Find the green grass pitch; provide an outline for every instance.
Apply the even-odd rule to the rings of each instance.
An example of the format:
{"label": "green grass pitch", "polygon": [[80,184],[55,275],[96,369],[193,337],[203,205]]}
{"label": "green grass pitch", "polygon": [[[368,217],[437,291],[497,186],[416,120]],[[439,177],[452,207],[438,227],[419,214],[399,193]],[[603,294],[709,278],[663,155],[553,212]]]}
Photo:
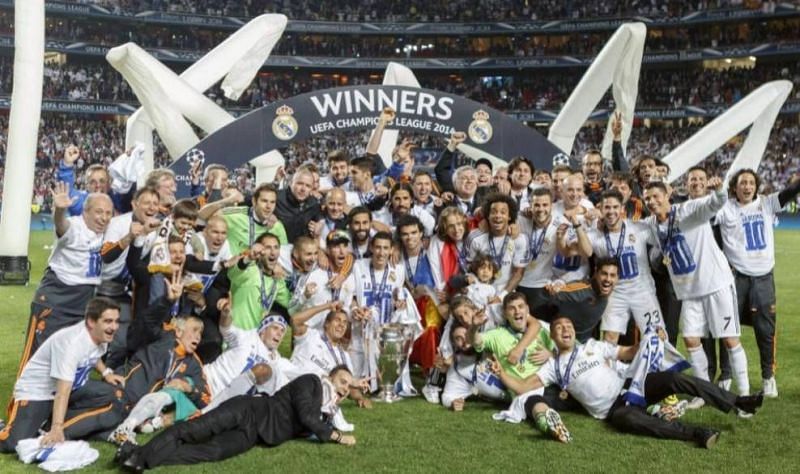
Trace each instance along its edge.
{"label": "green grass pitch", "polygon": [[[274,449],[258,447],[229,461],[168,470],[184,472],[516,472],[798,472],[800,461],[796,448],[800,438],[800,317],[800,274],[796,266],[800,264],[800,232],[777,231],[776,277],[778,296],[778,383],[780,398],[766,401],[761,411],[750,420],[741,420],[708,407],[686,414],[684,421],[722,429],[723,433],[716,447],[708,452],[686,443],[619,434],[608,426],[585,415],[567,413],[562,417],[575,438],[571,445],[563,445],[542,436],[527,424],[514,425],[492,421],[491,416],[499,407],[469,400],[464,413],[454,413],[427,403],[421,397],[391,405],[377,405],[371,410],[360,410],[347,401],[344,408],[346,418],[356,426],[357,445],[351,448],[300,441],[293,441]],[[46,232],[32,233],[30,252],[33,267],[32,284],[27,287],[0,287],[0,403],[5,407],[13,385],[29,312],[29,304],[49,253],[43,246],[51,244],[51,234]],[[743,341],[749,360],[751,386],[754,391],[761,388],[757,351],[750,326],[744,328]],[[93,443],[102,455],[89,471],[113,471],[111,444]],[[0,455],[0,473],[33,472],[38,468],[23,466],[13,455]]]}

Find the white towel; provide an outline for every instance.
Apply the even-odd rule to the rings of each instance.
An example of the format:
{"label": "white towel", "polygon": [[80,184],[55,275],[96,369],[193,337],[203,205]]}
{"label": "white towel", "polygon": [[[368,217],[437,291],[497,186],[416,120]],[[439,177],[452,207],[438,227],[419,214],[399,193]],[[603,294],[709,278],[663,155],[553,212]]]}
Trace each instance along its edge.
{"label": "white towel", "polygon": [[536,395],[543,395],[545,389],[539,388],[519,395],[512,400],[509,408],[503,411],[493,414],[492,418],[497,421],[505,421],[511,423],[517,424],[525,420],[527,417],[525,410],[525,404],[529,397]]}
{"label": "white towel", "polygon": [[65,471],[77,469],[90,465],[99,458],[99,452],[91,447],[86,441],[64,441],[48,448],[40,446],[41,438],[31,438],[19,441],[16,448],[19,459],[26,464],[38,463],[40,468],[50,472]]}
{"label": "white towel", "polygon": [[629,404],[643,406],[647,405],[644,394],[646,376],[650,373],[664,371],[680,371],[688,369],[690,365],[677,350],[667,341],[662,340],[658,335],[658,327],[648,326],[641,339],[639,349],[628,370],[628,375],[632,380],[630,385],[623,397]]}
{"label": "white towel", "polygon": [[132,187],[144,173],[144,161],[143,157],[145,149],[143,143],[137,142],[130,154],[123,153],[107,168],[112,179],[111,187],[116,193],[123,194],[129,192]]}

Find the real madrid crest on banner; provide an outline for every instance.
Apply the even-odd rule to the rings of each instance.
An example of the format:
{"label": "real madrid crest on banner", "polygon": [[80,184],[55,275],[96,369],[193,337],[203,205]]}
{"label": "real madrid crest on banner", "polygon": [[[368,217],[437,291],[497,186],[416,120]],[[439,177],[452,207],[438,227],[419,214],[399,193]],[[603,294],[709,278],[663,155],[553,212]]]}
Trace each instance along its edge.
{"label": "real madrid crest on banner", "polygon": [[299,127],[298,123],[293,116],[294,111],[290,106],[283,105],[276,110],[277,117],[274,120],[272,124],[272,130],[274,135],[281,140],[290,140],[297,134]]}
{"label": "real madrid crest on banner", "polygon": [[489,114],[483,110],[477,110],[472,116],[474,120],[470,124],[468,128],[468,135],[473,142],[479,144],[484,144],[491,140],[493,134],[493,130],[492,126],[488,120],[489,118]]}

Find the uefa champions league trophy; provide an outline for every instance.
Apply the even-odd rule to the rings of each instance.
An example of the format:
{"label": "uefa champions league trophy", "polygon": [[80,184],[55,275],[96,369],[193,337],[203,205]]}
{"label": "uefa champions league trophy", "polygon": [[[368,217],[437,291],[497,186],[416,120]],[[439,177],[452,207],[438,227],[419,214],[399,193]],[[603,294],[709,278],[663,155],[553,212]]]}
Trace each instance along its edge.
{"label": "uefa champions league trophy", "polygon": [[380,354],[377,361],[380,390],[374,400],[380,402],[392,403],[401,400],[395,389],[395,382],[400,376],[407,354],[407,341],[403,325],[397,324],[386,324],[379,328],[379,336]]}

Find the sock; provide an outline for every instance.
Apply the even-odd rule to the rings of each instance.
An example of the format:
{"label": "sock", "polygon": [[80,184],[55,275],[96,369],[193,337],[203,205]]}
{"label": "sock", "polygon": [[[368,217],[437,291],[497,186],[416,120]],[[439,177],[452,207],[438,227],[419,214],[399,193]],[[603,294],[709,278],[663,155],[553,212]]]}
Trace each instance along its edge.
{"label": "sock", "polygon": [[688,352],[690,363],[693,369],[694,376],[703,380],[709,381],[708,370],[708,359],[701,344],[694,348],[688,348]]}
{"label": "sock", "polygon": [[746,354],[741,344],[728,349],[728,351],[733,378],[736,384],[739,395],[749,395],[750,389]]}
{"label": "sock", "polygon": [[141,398],[139,402],[135,405],[127,419],[122,423],[127,429],[132,430],[148,419],[159,414],[164,407],[172,403],[171,397],[167,394],[163,392],[156,392],[148,394]]}
{"label": "sock", "polygon": [[538,430],[543,433],[547,433],[548,429],[546,417],[546,411],[543,411],[535,414],[534,424]]}

